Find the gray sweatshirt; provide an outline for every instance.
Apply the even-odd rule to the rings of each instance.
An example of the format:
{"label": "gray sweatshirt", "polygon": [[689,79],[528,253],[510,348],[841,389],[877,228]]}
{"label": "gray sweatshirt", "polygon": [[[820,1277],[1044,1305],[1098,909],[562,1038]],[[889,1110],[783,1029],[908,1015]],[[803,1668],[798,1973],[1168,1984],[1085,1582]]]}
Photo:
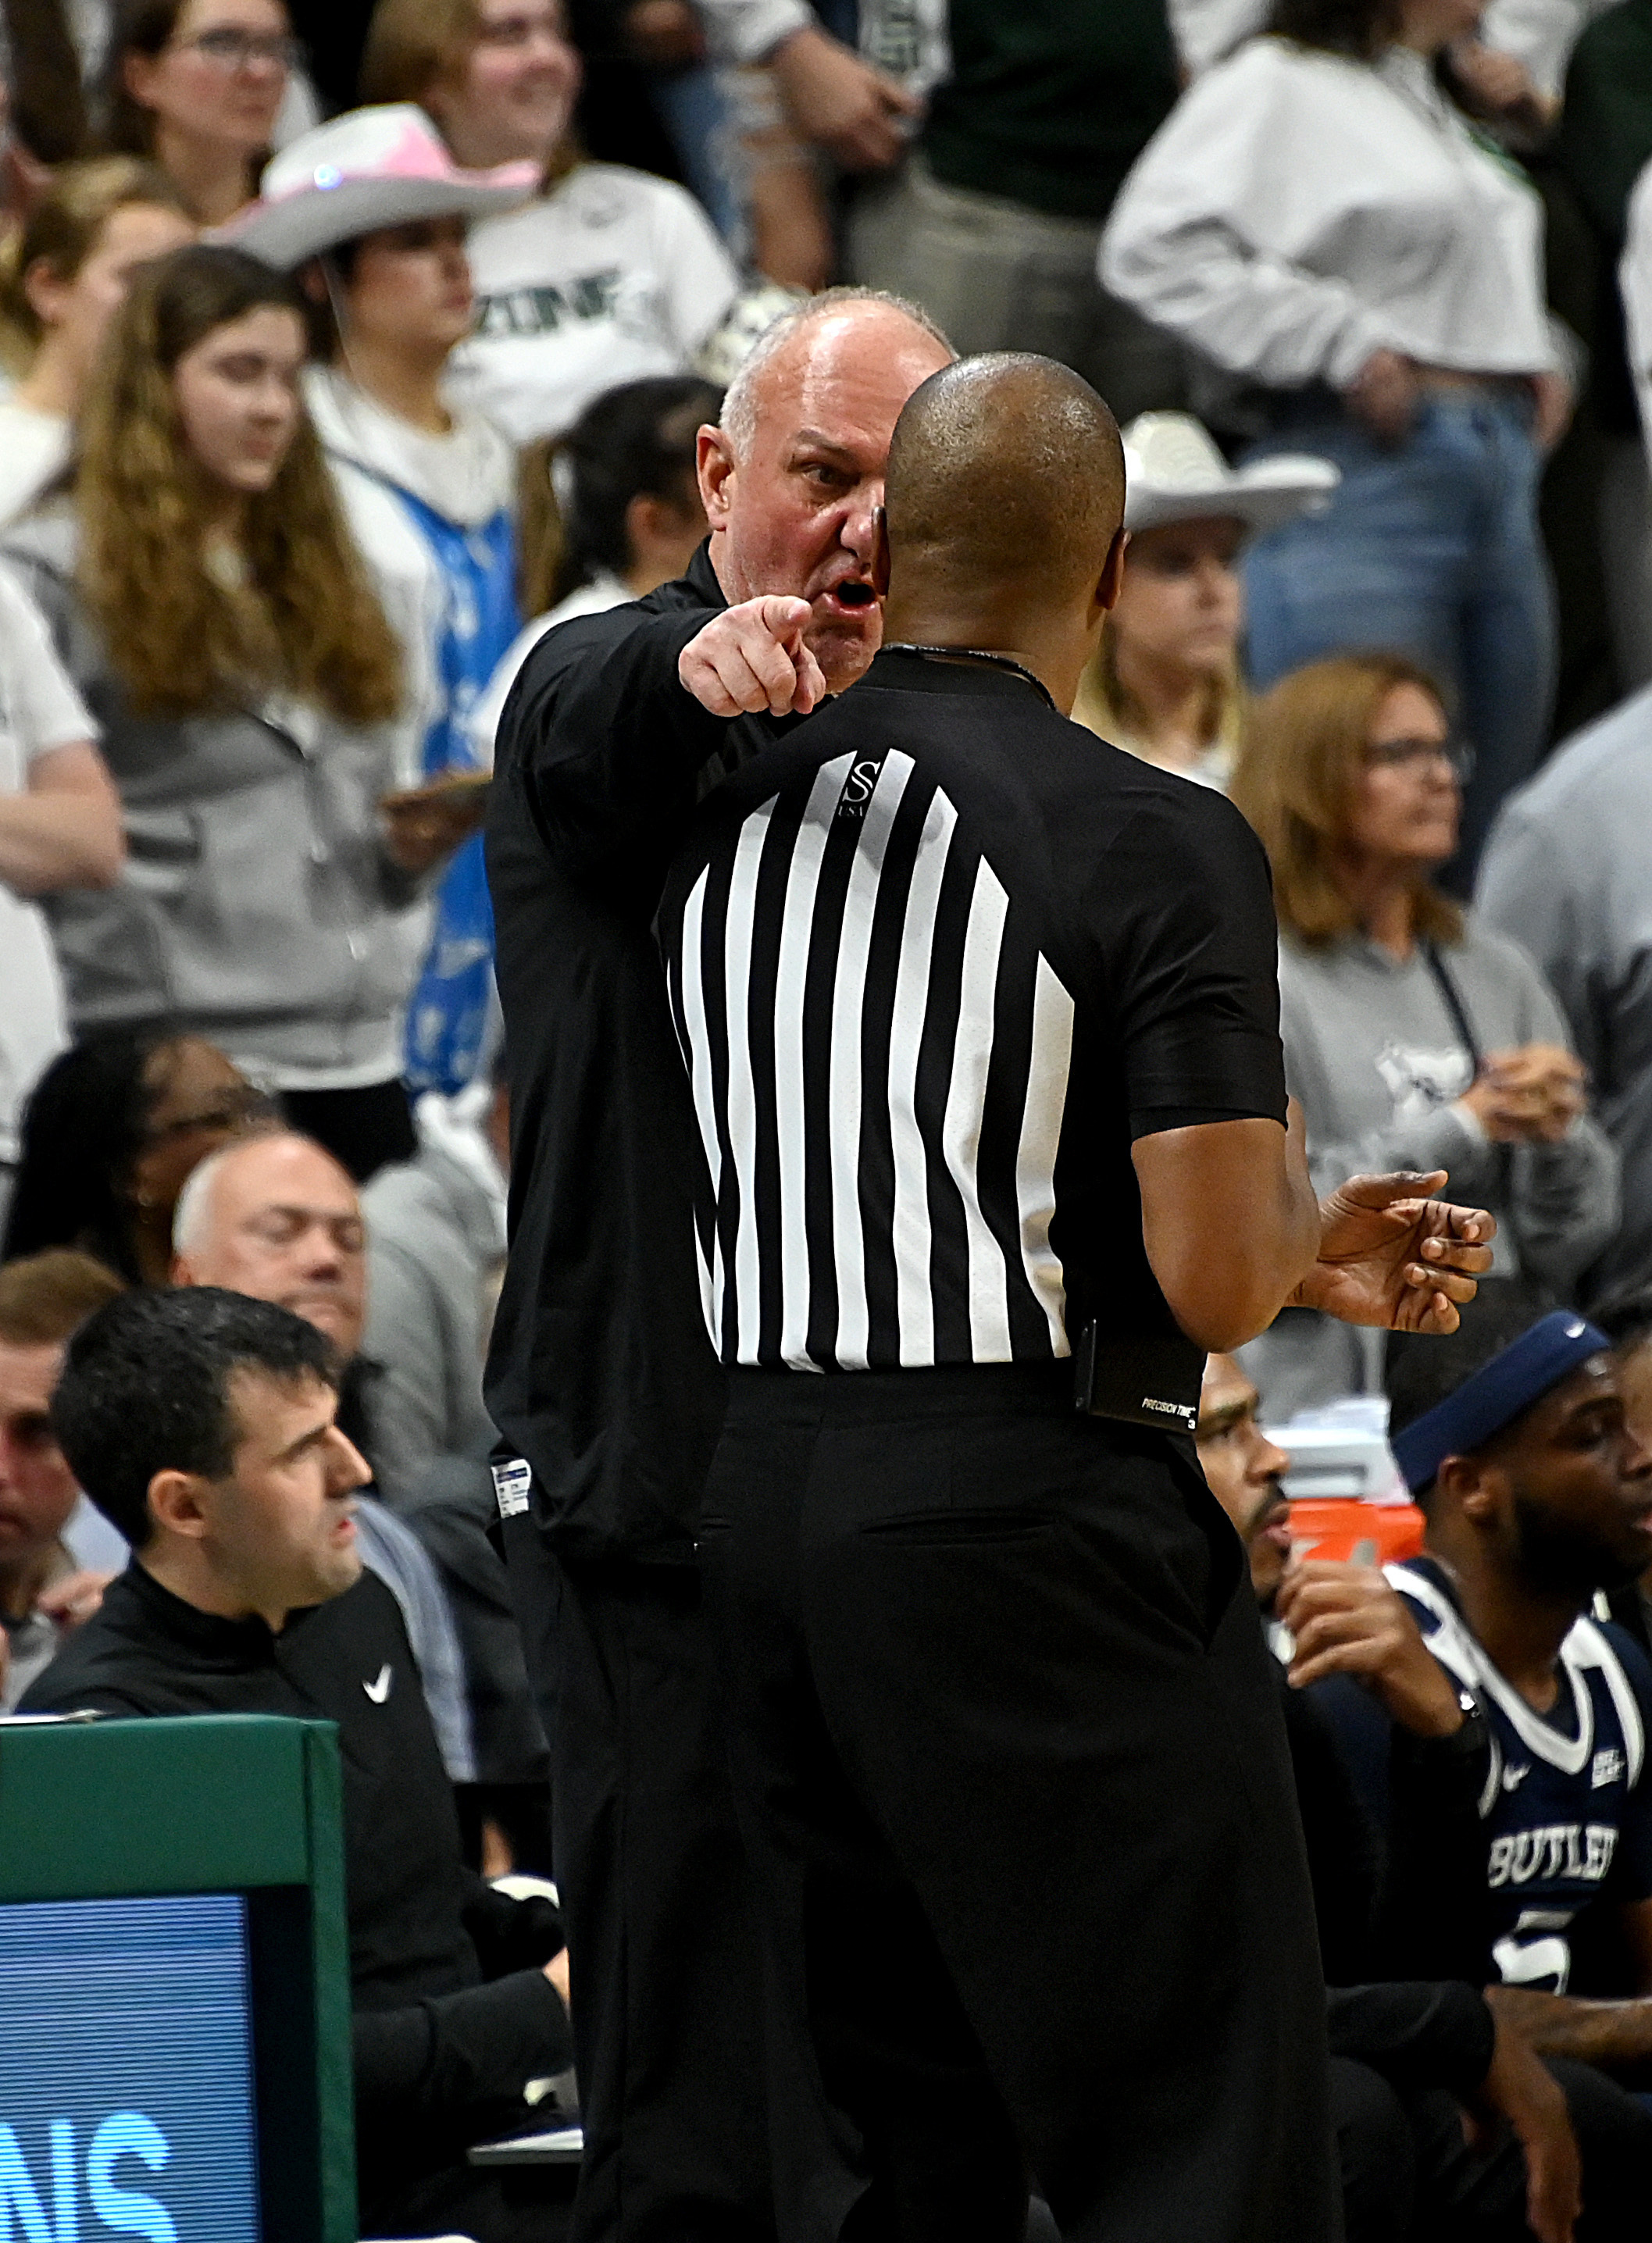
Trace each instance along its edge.
{"label": "gray sweatshirt", "polygon": [[66,670],[102,726],[102,749],[120,793],[130,857],[118,883],[106,891],[64,891],[49,909],[76,1029],[164,1015],[219,1045],[258,1080],[281,1089],[356,1087],[400,1075],[402,1014],[428,935],[418,884],[392,865],[381,845],[379,798],[401,778],[398,727],[353,728],[303,704],[270,700],[182,719],[134,716],[75,588],[77,533],[71,512],[60,507],[31,517],[7,533],[4,553],[45,615]]}
{"label": "gray sweatshirt", "polygon": [[1594,1296],[1652,1283],[1652,689],[1641,692],[1565,744],[1502,807],[1481,859],[1476,906],[1482,919],[1515,937],[1541,967],[1565,1012],[1574,1047],[1590,1069],[1595,1108],[1622,1159],[1622,1219],[1592,1276]]}
{"label": "gray sweatshirt", "polygon": [[[1280,957],[1281,1027],[1289,1087],[1303,1105],[1311,1173],[1322,1196],[1354,1172],[1446,1169],[1453,1200],[1491,1208],[1500,1222],[1494,1272],[1529,1278],[1565,1299],[1615,1231],[1619,1205],[1617,1156],[1604,1130],[1591,1116],[1578,1120],[1560,1145],[1496,1146],[1454,1104],[1473,1080],[1474,1061],[1446,994],[1420,946],[1404,962],[1360,935],[1311,949],[1283,937]],[[1481,1055],[1535,1041],[1570,1044],[1561,1011],[1529,960],[1513,942],[1470,919],[1463,940],[1439,953]],[[1273,1419],[1369,1384],[1374,1353],[1357,1335],[1299,1311],[1290,1313],[1245,1356]]]}

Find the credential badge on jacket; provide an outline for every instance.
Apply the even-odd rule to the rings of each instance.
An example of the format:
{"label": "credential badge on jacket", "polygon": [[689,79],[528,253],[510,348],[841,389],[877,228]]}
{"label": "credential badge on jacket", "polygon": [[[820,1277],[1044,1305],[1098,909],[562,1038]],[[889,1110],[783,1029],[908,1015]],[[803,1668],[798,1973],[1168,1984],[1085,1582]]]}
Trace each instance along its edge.
{"label": "credential badge on jacket", "polygon": [[499,1517],[502,1519],[526,1513],[530,1508],[531,1466],[525,1458],[517,1458],[490,1466]]}

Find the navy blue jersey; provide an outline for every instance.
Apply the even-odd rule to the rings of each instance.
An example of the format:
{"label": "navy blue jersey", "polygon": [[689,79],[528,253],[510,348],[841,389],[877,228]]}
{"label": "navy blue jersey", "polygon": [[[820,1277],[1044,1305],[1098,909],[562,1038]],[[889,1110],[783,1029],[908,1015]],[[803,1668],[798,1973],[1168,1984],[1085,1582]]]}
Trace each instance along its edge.
{"label": "navy blue jersey", "polygon": [[1487,1869],[1494,1960],[1502,1981],[1556,1992],[1567,1991],[1572,1961],[1570,1933],[1577,1919],[1595,1902],[1624,1904],[1652,1896],[1652,1776],[1647,1770],[1647,1735],[1652,1725],[1652,1664],[1621,1627],[1581,1616],[1561,1646],[1558,1700],[1547,1715],[1538,1713],[1495,1667],[1466,1624],[1446,1573],[1426,1558],[1386,1569],[1389,1582],[1405,1598],[1435,1656],[1452,1676],[1473,1692],[1485,1713],[1494,1747],[1480,1808],[1487,1838]]}

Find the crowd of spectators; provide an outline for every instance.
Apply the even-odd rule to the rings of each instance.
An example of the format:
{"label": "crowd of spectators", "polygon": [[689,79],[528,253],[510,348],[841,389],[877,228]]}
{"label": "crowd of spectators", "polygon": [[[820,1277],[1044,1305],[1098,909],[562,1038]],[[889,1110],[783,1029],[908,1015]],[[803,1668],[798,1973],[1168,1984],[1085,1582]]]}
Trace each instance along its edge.
{"label": "crowd of spectators", "polygon": [[[554,1875],[547,1754],[493,1519],[482,1366],[504,1262],[512,1150],[481,825],[501,712],[539,637],[681,576],[705,536],[697,435],[770,321],[834,280],[898,292],[966,351],[1038,350],[1089,376],[1124,424],[1130,537],[1121,592],[1073,711],[1101,740],[1233,798],[1272,864],[1286,1068],[1321,1190],[1359,1170],[1448,1171],[1450,1196],[1497,1215],[1496,1263],[1453,1342],[1390,1341],[1298,1308],[1207,1377],[1199,1445],[1209,1480],[1244,1539],[1285,1689],[1331,1997],[1351,2238],[1568,2236],[1581,2156],[1586,2239],[1643,2232],[1652,2178],[1652,1772],[1644,1776],[1652,1539],[1652,36],[1645,0],[3,0],[0,85],[0,1705],[322,1709],[361,1732],[337,1646],[410,1681],[347,1795],[366,2216],[468,2226],[482,2243],[560,2233],[561,2199],[464,2174],[463,2145],[531,2109],[570,2062],[561,1927],[543,1900],[503,1903],[482,1876]],[[1399,1466],[1427,1515],[1427,1551],[1402,1580],[1291,1558],[1276,1426],[1356,1396],[1391,1402]]]}

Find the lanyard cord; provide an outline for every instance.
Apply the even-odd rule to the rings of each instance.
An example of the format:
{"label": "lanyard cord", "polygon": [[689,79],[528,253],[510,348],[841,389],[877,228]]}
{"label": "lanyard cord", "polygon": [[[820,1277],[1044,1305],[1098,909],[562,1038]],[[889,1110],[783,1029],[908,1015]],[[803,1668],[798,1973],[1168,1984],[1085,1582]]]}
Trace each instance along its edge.
{"label": "lanyard cord", "polygon": [[1437,945],[1431,940],[1423,945],[1424,956],[1461,1041],[1470,1057],[1473,1072],[1471,1081],[1478,1077],[1483,1064],[1483,1057],[1472,1024],[1454,980],[1449,973]]}
{"label": "lanyard cord", "polygon": [[985,650],[903,643],[887,643],[880,651],[885,653],[905,654],[932,661],[974,662],[990,665],[1014,674],[1033,688],[1053,711],[1056,707],[1045,684],[1022,664],[1004,655]]}

